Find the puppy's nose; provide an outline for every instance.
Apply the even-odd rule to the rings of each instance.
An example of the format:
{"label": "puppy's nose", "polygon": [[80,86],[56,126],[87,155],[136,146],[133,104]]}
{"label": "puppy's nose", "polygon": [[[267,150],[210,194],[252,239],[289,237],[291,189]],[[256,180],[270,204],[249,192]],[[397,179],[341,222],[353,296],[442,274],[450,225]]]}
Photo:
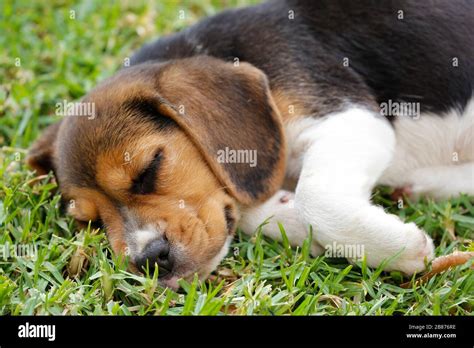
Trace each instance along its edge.
{"label": "puppy's nose", "polygon": [[155,264],[157,264],[159,268],[159,276],[160,278],[166,275],[172,271],[174,263],[172,256],[170,252],[170,246],[168,241],[163,238],[155,239],[148,243],[143,250],[140,255],[136,260],[136,264],[138,268],[142,270],[146,269],[147,261],[150,272],[154,271]]}

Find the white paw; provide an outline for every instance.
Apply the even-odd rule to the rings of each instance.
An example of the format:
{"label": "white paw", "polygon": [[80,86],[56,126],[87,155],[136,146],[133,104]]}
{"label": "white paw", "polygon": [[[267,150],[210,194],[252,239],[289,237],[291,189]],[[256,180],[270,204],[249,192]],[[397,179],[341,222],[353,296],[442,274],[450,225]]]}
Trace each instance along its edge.
{"label": "white paw", "polygon": [[397,270],[409,275],[425,270],[427,263],[434,258],[434,245],[432,240],[425,232],[420,229],[413,223],[405,224],[406,230],[403,232],[406,239],[406,246],[399,256],[385,267],[386,271]]}
{"label": "white paw", "polygon": [[[309,224],[304,223],[295,209],[294,205],[295,193],[284,190],[279,190],[276,194],[260,205],[255,207],[248,208],[242,211],[242,218],[239,224],[240,228],[247,234],[251,234],[265,221],[269,222],[262,227],[262,232],[267,236],[276,240],[281,240],[281,233],[278,224],[280,222],[285,231],[291,246],[302,246],[309,233]],[[313,236],[311,248],[311,255],[318,256],[323,254],[325,250],[315,241]]]}

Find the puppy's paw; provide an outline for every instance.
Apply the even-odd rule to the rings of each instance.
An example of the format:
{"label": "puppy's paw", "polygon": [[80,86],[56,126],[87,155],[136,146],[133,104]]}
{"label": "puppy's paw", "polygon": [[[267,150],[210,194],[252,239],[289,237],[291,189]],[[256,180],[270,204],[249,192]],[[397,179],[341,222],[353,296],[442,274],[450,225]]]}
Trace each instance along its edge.
{"label": "puppy's paw", "polygon": [[385,269],[386,271],[397,270],[409,275],[423,271],[426,267],[426,264],[434,258],[434,245],[432,240],[425,232],[420,229],[413,223],[405,224],[404,236],[407,240],[406,246],[398,258],[389,263]]}
{"label": "puppy's paw", "polygon": [[[276,240],[281,240],[282,237],[278,223],[281,223],[285,231],[291,246],[302,246],[309,233],[309,224],[306,224],[300,217],[294,206],[295,194],[292,192],[284,190],[279,190],[276,194],[263,203],[255,207],[248,208],[242,211],[242,217],[239,223],[240,228],[247,234],[251,234],[265,221],[269,222],[265,225],[261,227],[264,235]],[[318,256],[323,254],[325,250],[313,239],[310,252],[314,256]]]}
{"label": "puppy's paw", "polygon": [[406,197],[411,199],[414,197],[412,187],[409,185],[405,186],[399,187],[394,190],[390,196],[393,201],[400,201],[398,200],[403,199]]}
{"label": "puppy's paw", "polygon": [[271,218],[271,221],[278,221],[284,224],[285,228],[291,229],[294,227],[298,229],[299,221],[294,210],[294,194],[295,193],[283,190],[279,190],[278,192],[260,205],[247,208],[242,211],[242,217],[239,223],[240,228],[245,232],[251,234],[267,219]]}

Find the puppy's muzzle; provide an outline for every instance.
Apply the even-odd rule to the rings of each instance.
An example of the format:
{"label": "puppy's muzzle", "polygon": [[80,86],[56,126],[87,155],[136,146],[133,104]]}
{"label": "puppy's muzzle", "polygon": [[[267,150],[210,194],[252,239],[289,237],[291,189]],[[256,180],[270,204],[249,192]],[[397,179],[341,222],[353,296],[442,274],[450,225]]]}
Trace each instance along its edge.
{"label": "puppy's muzzle", "polygon": [[138,257],[136,257],[135,262],[136,266],[141,270],[147,270],[147,266],[151,274],[157,265],[159,269],[159,279],[173,272],[174,260],[172,253],[170,251],[170,245],[168,241],[165,237],[159,237],[159,238],[151,240],[145,247]]}

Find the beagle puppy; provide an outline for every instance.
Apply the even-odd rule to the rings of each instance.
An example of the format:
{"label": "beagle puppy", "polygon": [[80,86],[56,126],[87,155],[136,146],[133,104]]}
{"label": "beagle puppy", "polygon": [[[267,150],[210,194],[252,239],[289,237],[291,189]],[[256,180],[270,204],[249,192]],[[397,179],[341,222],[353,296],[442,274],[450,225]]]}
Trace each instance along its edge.
{"label": "beagle puppy", "polygon": [[[250,234],[267,218],[272,217],[262,231],[275,239],[280,237],[276,223],[281,221],[292,245],[300,245],[313,227],[312,254],[319,255],[332,245],[362,245],[368,266],[375,267],[385,261],[384,270],[399,270],[407,274],[422,271],[435,252],[431,238],[415,223],[407,223],[370,202],[373,187],[378,183],[408,190],[415,197],[426,195],[440,199],[463,193],[474,196],[474,101],[473,97],[474,75],[474,3],[470,1],[325,1],[276,0],[251,7],[227,10],[179,32],[159,39],[141,48],[131,59],[132,63],[88,93],[79,103],[94,105],[95,117],[66,117],[48,128],[30,150],[28,162],[39,174],[53,170],[69,214],[79,221],[102,221],[114,252],[128,254],[135,270],[158,265],[161,284],[177,288],[177,279],[209,275],[227,253],[237,225]],[[296,186],[284,191],[283,182],[294,182]],[[355,255],[344,255],[352,262]]]}

